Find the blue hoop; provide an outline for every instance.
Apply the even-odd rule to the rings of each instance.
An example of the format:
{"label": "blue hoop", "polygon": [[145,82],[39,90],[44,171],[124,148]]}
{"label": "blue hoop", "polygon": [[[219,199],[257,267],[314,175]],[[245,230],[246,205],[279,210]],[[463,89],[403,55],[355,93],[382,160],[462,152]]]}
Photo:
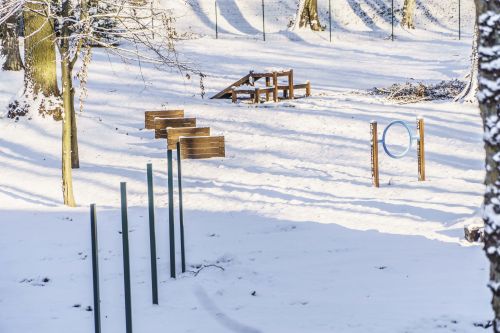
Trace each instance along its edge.
{"label": "blue hoop", "polygon": [[[399,120],[390,123],[384,130],[382,138],[382,139],[378,141],[381,142],[383,146],[384,151],[392,158],[398,159],[403,157],[407,155],[411,149],[413,142],[414,137],[411,132],[411,130],[406,122]],[[408,145],[406,149],[406,150],[399,154],[394,154],[390,152],[386,145],[385,138],[386,140],[386,135],[391,126],[395,125],[397,124],[401,125],[407,130],[408,136]]]}

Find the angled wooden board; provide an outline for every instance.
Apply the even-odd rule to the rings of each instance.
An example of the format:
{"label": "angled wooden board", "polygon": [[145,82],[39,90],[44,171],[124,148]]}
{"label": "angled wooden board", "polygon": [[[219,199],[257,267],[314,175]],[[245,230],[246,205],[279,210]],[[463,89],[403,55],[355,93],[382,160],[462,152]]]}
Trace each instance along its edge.
{"label": "angled wooden board", "polygon": [[154,119],[158,117],[167,118],[183,118],[184,116],[184,110],[158,110],[156,111],[145,111],[145,128],[148,129],[154,129]]}
{"label": "angled wooden board", "polygon": [[206,136],[210,136],[210,127],[180,127],[178,128],[167,128],[167,149],[173,150],[177,149],[177,145],[180,137],[189,137]]}
{"label": "angled wooden board", "polygon": [[191,127],[196,127],[196,118],[154,118],[155,139],[167,139],[167,128]]}
{"label": "angled wooden board", "polygon": [[203,159],[217,157],[225,157],[225,141],[224,136],[204,136],[202,137],[180,137],[179,141],[180,143],[180,151],[181,159]]}
{"label": "angled wooden board", "polygon": [[233,86],[240,86],[244,84],[249,83],[250,78],[250,74],[247,74],[247,75],[243,77],[226,88],[212,97],[210,98],[212,99],[216,99],[231,98],[231,94]]}

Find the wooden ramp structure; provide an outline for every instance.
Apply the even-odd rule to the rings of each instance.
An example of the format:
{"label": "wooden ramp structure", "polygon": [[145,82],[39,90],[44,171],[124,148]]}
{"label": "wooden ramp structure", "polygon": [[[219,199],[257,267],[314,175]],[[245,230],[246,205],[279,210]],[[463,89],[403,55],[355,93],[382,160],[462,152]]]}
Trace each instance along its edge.
{"label": "wooden ramp structure", "polygon": [[[274,103],[282,99],[295,99],[295,90],[301,89],[305,89],[305,96],[307,97],[311,95],[311,85],[309,81],[304,84],[294,84],[294,76],[293,69],[288,69],[284,70],[274,70],[258,72],[252,71],[218,93],[210,99],[232,99],[232,103],[236,103],[240,95],[250,95],[249,99],[254,103],[261,103],[260,95],[265,93],[265,100],[269,102],[271,93],[272,94]],[[256,86],[255,83],[264,77],[265,81],[265,86]],[[279,79],[283,77],[286,78],[286,82],[280,84]],[[282,92],[282,97],[278,96],[280,91]]]}
{"label": "wooden ramp structure", "polygon": [[244,85],[250,85],[250,77],[251,73],[249,73],[229,86],[224,89],[220,92],[210,98],[213,99],[227,99],[231,98],[232,94],[233,87],[238,87]]}

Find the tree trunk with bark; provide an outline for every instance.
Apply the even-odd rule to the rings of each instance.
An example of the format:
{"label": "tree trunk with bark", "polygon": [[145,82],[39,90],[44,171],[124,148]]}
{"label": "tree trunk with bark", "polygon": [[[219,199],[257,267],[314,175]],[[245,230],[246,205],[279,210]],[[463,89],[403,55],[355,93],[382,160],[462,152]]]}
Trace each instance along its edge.
{"label": "tree trunk with bark", "polygon": [[483,208],[483,219],[485,224],[484,233],[484,249],[490,262],[490,280],[488,285],[492,292],[492,306],[494,313],[493,328],[494,332],[500,332],[500,64],[500,0],[475,0],[478,28],[478,58],[479,62],[478,73],[479,78],[477,95],[484,129],[484,143],[486,154],[485,162],[486,172],[485,182],[486,186]]}
{"label": "tree trunk with bark", "polygon": [[301,0],[299,7],[299,11],[298,15],[299,19],[299,27],[304,27],[308,26],[314,31],[322,31],[323,27],[320,24],[318,13],[318,9],[317,0]]}
{"label": "tree trunk with bark", "polygon": [[416,0],[406,0],[404,1],[403,12],[403,17],[401,23],[402,26],[409,29],[414,29],[415,27],[414,19],[415,15],[416,4]]}
{"label": "tree trunk with bark", "polygon": [[[70,56],[70,52],[69,38],[71,34],[69,23],[64,23],[61,32],[61,44],[60,49],[61,63],[62,92],[64,115],[63,113],[62,136],[62,183],[64,204],[71,207],[76,206],[73,192],[72,173],[72,136],[74,125],[72,124],[74,119],[73,89],[72,84],[72,69],[73,65]],[[70,11],[70,7],[69,0],[63,3],[63,17],[69,17]],[[75,132],[76,135],[76,127]]]}
{"label": "tree trunk with bark", "polygon": [[0,25],[0,37],[2,40],[2,50],[1,54],[5,59],[2,69],[6,71],[19,71],[23,69],[23,65],[20,53],[19,46],[19,38],[17,30],[17,26],[18,20],[17,15],[11,15],[6,21],[6,22]]}
{"label": "tree trunk with bark", "polygon": [[[34,95],[40,93],[47,99],[60,96],[57,79],[56,62],[55,37],[54,24],[53,19],[46,17],[47,10],[46,5],[42,2],[27,1],[23,10],[24,24],[24,34],[25,38],[24,42],[25,56],[25,87],[27,91],[32,90]],[[43,114],[52,114],[57,118],[60,111],[58,108],[50,109],[50,105],[42,103],[40,112]]]}
{"label": "tree trunk with bark", "polygon": [[478,88],[478,50],[477,46],[478,38],[478,27],[476,22],[474,30],[471,59],[471,67],[470,72],[467,76],[468,80],[466,85],[462,91],[454,98],[455,101],[476,102],[476,95]]}

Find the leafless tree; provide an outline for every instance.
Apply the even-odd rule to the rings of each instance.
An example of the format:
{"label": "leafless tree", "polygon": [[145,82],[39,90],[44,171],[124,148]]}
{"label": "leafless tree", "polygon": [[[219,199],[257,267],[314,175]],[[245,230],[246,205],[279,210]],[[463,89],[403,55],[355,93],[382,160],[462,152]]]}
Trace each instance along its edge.
{"label": "leafless tree", "polygon": [[92,45],[101,47],[125,60],[148,62],[156,65],[160,68],[175,68],[181,71],[197,72],[186,63],[180,61],[173,45],[178,38],[174,25],[174,17],[171,11],[147,0],[61,0],[57,1],[43,0],[0,0],[0,24],[5,22],[15,13],[22,10],[45,20],[39,25],[49,32],[44,40],[50,39],[54,43],[59,54],[60,77],[62,96],[62,183],[64,205],[76,206],[73,192],[72,167],[77,166],[77,136],[73,86],[74,70],[79,59],[82,67],[79,73],[80,81],[87,82],[87,69],[91,59]]}

